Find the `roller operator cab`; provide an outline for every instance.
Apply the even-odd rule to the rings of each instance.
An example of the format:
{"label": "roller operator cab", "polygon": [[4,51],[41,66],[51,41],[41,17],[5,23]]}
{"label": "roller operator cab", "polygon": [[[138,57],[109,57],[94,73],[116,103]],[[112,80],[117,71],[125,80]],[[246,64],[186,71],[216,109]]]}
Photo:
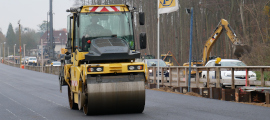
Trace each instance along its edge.
{"label": "roller operator cab", "polygon": [[[140,43],[140,49],[146,49],[146,34],[141,32],[139,41],[135,42],[134,35],[134,26],[138,23],[134,23],[133,15],[136,14],[135,9],[125,5],[90,5],[76,8],[71,8],[66,11],[71,13],[68,17],[68,41],[66,47],[67,51],[64,60],[62,60],[63,68],[59,75],[60,91],[62,91],[62,86],[67,85],[68,87],[68,94],[69,104],[71,109],[83,109],[84,115],[101,114],[120,112],[139,113],[143,112],[145,104],[145,84],[147,80],[147,66],[142,62],[135,62],[135,58],[140,58],[140,52],[135,50],[135,43],[139,43]],[[144,13],[139,13],[139,24],[144,26]]]}

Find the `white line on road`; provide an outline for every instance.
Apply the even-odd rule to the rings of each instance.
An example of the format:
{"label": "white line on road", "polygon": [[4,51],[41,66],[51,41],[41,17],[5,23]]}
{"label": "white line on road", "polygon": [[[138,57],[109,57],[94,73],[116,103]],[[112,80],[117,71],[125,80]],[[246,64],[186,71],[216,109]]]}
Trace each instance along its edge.
{"label": "white line on road", "polygon": [[[52,103],[58,105],[69,109],[69,107],[67,106],[62,105],[53,101],[49,99],[41,98],[43,97],[37,96],[35,95],[30,93],[30,95],[37,97],[44,100]],[[21,90],[10,84],[2,81],[3,83],[8,85],[20,91],[21,91]],[[29,94],[29,93],[28,92],[28,94]]]}
{"label": "white line on road", "polygon": [[40,114],[29,108],[25,106],[11,98],[3,94],[2,93],[1,91],[0,94],[7,98],[20,105],[26,108],[34,113],[47,120],[48,120],[48,119]]}
{"label": "white line on road", "polygon": [[22,120],[17,117],[19,116],[17,116],[12,112],[10,110],[6,109],[7,111],[20,120]]}

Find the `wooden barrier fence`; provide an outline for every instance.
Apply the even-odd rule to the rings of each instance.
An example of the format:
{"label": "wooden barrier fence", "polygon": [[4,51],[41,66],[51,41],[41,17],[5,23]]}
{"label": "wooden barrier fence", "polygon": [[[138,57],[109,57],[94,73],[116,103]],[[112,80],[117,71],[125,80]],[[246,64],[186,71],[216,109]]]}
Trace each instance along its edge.
{"label": "wooden barrier fence", "polygon": [[[55,75],[59,75],[60,72],[62,68],[62,66],[43,66],[43,73],[53,74]],[[42,67],[40,66],[30,66],[26,65],[25,67],[24,65],[24,69],[32,70],[33,71],[42,72]],[[4,64],[20,68],[20,64],[15,64],[12,62],[4,61]]]}
{"label": "wooden barrier fence", "polygon": [[[207,83],[207,87],[209,88],[210,87],[210,83],[216,83],[216,87],[220,89],[220,83],[232,83],[231,88],[234,89],[236,84],[237,85],[242,85],[246,83],[246,80],[235,80],[234,77],[234,71],[260,71],[261,73],[261,79],[259,80],[248,80],[247,84],[250,85],[262,86],[262,87],[266,86],[270,86],[270,81],[264,81],[264,74],[263,76],[264,71],[270,71],[270,66],[246,66],[228,67],[224,67],[218,66],[220,67],[191,67],[192,71],[196,71],[196,74],[194,78],[191,78],[191,83],[196,84],[196,88],[197,86],[198,88],[200,83]],[[166,77],[162,74],[161,74],[159,78],[158,79],[156,75],[157,69],[157,67],[148,67],[148,70],[152,70],[152,72],[153,76],[149,76],[149,82],[151,83],[155,83],[156,85],[157,79],[161,81],[160,85],[165,85],[164,81],[169,86],[173,86],[177,87],[184,86],[188,86],[188,72],[189,68],[187,67],[179,66],[172,66],[170,67],[160,67],[160,73],[164,73],[164,71],[169,70],[169,77]],[[231,71],[231,79],[220,79],[220,71]],[[214,70],[217,74],[216,75],[216,79],[209,78],[209,72]],[[207,77],[203,79],[200,75],[200,71],[207,71]]]}

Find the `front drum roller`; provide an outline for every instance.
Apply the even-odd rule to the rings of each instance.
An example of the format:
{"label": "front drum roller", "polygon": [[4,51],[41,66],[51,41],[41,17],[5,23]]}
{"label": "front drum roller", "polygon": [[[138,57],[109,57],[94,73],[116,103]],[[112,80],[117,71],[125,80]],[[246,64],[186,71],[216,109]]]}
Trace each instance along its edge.
{"label": "front drum roller", "polygon": [[[105,114],[110,113],[142,113],[144,109],[145,103],[145,86],[144,79],[145,81],[144,75],[140,74],[142,75],[135,75],[137,79],[131,79],[134,81],[130,81],[129,76],[130,75],[124,76],[113,76],[108,77],[108,76],[101,77],[102,80],[107,82],[105,83],[97,83],[93,82],[93,79],[87,80],[87,88],[85,88],[87,91],[86,99],[84,109],[84,113],[87,115]],[[124,81],[126,82],[121,82]]]}

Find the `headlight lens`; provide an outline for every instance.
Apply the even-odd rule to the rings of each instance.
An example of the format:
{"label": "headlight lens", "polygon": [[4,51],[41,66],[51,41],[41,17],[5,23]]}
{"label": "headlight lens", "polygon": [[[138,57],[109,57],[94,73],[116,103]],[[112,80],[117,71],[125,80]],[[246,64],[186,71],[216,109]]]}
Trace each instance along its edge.
{"label": "headlight lens", "polygon": [[102,70],[102,68],[96,68],[96,71],[101,72]]}
{"label": "headlight lens", "polygon": [[142,70],[142,66],[137,66],[138,71],[139,70]]}
{"label": "headlight lens", "polygon": [[129,70],[134,70],[136,68],[133,66],[129,66],[129,68],[128,66]]}
{"label": "headlight lens", "polygon": [[103,67],[88,67],[88,72],[103,72]]}
{"label": "headlight lens", "polygon": [[128,70],[143,70],[143,65],[131,65],[133,66],[128,66]]}
{"label": "headlight lens", "polygon": [[251,77],[256,77],[256,74],[254,73],[252,73]]}

